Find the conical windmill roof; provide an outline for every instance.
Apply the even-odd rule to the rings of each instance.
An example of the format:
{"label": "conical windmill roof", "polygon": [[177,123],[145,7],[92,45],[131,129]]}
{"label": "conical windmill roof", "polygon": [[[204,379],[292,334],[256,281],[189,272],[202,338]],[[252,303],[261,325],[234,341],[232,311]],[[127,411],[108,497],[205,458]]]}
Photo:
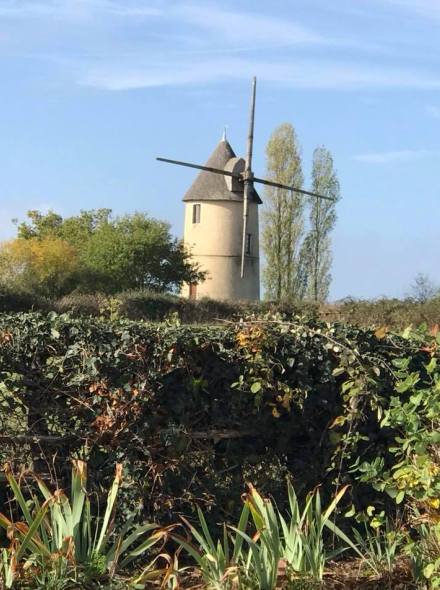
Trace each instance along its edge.
{"label": "conical windmill roof", "polygon": [[[201,171],[185,195],[182,201],[213,201],[217,200],[238,201],[243,201],[243,189],[236,191],[230,191],[227,185],[225,176],[207,171]],[[228,162],[233,158],[236,158],[236,154],[229,143],[226,139],[222,139],[217,146],[206,163],[206,166],[223,170]],[[254,190],[251,196],[251,200],[258,203],[262,202],[257,192]]]}

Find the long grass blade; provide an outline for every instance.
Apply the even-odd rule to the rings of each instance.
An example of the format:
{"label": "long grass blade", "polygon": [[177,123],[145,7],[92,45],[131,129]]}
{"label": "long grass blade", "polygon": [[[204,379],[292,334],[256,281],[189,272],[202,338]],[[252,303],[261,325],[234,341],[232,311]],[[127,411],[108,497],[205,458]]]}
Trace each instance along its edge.
{"label": "long grass blade", "polygon": [[[237,527],[237,531],[245,532],[248,525],[249,517],[250,512],[248,503],[245,503],[243,507]],[[232,557],[232,561],[235,565],[241,556],[244,539],[241,534],[235,537],[234,544],[234,548]]]}
{"label": "long grass blade", "polygon": [[108,530],[118,492],[122,479],[122,464],[116,464],[116,471],[114,480],[108,494],[106,509],[101,527],[101,531],[95,549],[96,553],[101,552],[109,534],[109,530]]}
{"label": "long grass blade", "polygon": [[42,554],[49,558],[51,552],[40,541],[38,544],[34,538],[49,508],[49,503],[52,501],[47,499],[35,516],[24,537],[18,549],[16,554],[16,558],[17,562],[19,562],[28,548],[32,544],[37,544]]}
{"label": "long grass blade", "polygon": [[5,474],[9,485],[13,493],[16,500],[19,505],[28,525],[31,526],[33,521],[33,519],[28,507],[27,503],[23,495],[19,485],[15,479],[8,464],[5,468]]}

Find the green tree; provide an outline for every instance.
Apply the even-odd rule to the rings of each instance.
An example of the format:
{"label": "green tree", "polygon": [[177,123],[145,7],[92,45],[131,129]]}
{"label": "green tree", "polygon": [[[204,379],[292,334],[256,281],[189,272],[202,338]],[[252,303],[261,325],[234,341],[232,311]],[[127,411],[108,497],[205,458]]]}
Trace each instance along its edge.
{"label": "green tree", "polygon": [[96,210],[81,211],[79,215],[65,218],[51,210],[46,214],[33,210],[27,213],[28,221],[18,224],[17,234],[19,238],[28,239],[41,239],[48,236],[56,237],[66,240],[79,251],[83,251],[94,232],[104,225],[109,223],[111,215],[111,209],[104,208]]}
{"label": "green tree", "polygon": [[315,301],[324,301],[328,296],[331,279],[330,271],[332,262],[331,245],[331,234],[336,222],[336,215],[335,204],[340,198],[340,186],[331,153],[325,147],[321,146],[315,149],[313,156],[312,183],[312,191],[325,196],[331,197],[333,201],[310,197],[310,214],[309,218],[310,228],[303,245],[302,254],[304,269],[304,281],[307,286],[306,296]]}
{"label": "green tree", "polygon": [[169,224],[152,218],[142,213],[112,218],[110,209],[100,209],[88,211],[83,211],[77,216],[65,218],[53,212],[43,214],[37,211],[28,211],[28,221],[18,224],[18,238],[21,243],[32,242],[37,243],[49,238],[61,240],[73,248],[79,261],[73,280],[64,284],[75,283],[75,288],[84,291],[101,291],[111,293],[133,288],[146,288],[158,291],[177,290],[184,281],[196,283],[204,278],[204,273],[200,272],[198,266],[192,263],[191,258],[181,242],[171,236]]}
{"label": "green tree", "polygon": [[54,237],[61,237],[63,220],[62,216],[50,210],[46,215],[37,210],[31,210],[26,213],[29,221],[18,224],[18,221],[14,220],[18,225],[17,236],[18,238],[27,239],[32,239],[34,238],[41,239],[49,236]]}
{"label": "green tree", "polygon": [[[304,203],[302,197],[295,192],[267,186],[265,193],[266,208],[263,214],[263,233],[262,240],[266,261],[266,267],[264,271],[264,282],[268,297],[277,299],[301,297],[302,291],[300,270],[302,266],[300,261],[301,245],[304,224],[303,219]],[[266,177],[271,180],[299,188],[303,186],[303,176],[300,151],[296,134],[292,124],[284,123],[275,130],[268,142],[266,149],[267,172]]]}
{"label": "green tree", "polygon": [[204,276],[191,262],[190,257],[184,248],[182,242],[171,237],[169,224],[152,219],[141,212],[117,218],[99,226],[93,233],[84,254],[87,266],[100,289],[108,293],[134,288],[144,288],[159,291],[175,290],[179,288],[183,282],[199,282]]}

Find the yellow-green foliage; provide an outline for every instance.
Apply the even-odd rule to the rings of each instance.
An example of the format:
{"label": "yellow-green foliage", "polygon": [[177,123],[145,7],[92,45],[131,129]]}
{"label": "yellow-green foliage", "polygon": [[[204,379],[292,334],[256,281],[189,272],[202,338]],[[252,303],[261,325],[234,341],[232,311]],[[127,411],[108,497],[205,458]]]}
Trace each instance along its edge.
{"label": "yellow-green foliage", "polygon": [[59,295],[65,290],[78,268],[79,261],[76,251],[67,241],[54,237],[47,237],[40,240],[31,240],[17,239],[4,243],[0,247],[0,282],[10,287],[35,293],[37,295]]}

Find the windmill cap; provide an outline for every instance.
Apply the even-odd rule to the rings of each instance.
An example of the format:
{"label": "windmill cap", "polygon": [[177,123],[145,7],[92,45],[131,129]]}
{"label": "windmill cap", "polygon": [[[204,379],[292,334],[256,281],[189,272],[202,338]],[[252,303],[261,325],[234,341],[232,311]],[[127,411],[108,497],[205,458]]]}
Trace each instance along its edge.
{"label": "windmill cap", "polygon": [[[201,171],[183,198],[183,202],[194,201],[243,201],[243,185],[233,178],[206,171]],[[206,163],[206,166],[223,170],[240,173],[244,171],[244,160],[237,157],[234,151],[229,143],[226,139],[222,139],[217,146]],[[261,205],[262,202],[257,192],[254,190],[251,196],[251,201]]]}

